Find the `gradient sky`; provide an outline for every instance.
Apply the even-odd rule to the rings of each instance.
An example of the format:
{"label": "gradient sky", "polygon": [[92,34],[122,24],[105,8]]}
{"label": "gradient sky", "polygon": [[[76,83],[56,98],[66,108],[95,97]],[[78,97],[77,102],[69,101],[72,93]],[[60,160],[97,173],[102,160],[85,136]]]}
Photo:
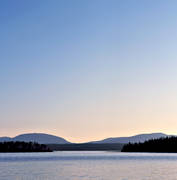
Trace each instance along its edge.
{"label": "gradient sky", "polygon": [[22,133],[41,132],[57,135],[74,142],[82,142],[102,139],[107,137],[126,136],[141,133],[162,132],[170,134],[177,134],[177,0],[171,0],[95,0],[32,0],[28,1],[20,0],[13,1],[9,0],[1,0],[0,5],[0,136],[14,136]]}

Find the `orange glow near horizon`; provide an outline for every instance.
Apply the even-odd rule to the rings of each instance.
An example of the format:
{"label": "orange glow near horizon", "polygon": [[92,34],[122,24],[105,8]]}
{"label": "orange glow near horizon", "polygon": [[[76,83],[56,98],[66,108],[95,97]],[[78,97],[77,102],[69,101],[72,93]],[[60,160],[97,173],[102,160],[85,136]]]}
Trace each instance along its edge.
{"label": "orange glow near horizon", "polygon": [[32,133],[43,133],[52,135],[64,138],[65,139],[70,142],[75,143],[83,143],[92,141],[96,141],[101,140],[112,137],[126,137],[133,136],[138,134],[142,134],[159,133],[163,133],[169,135],[177,135],[177,132],[175,131],[143,131],[136,131],[129,133],[123,132],[118,134],[114,133],[112,133],[112,134],[108,132],[107,134],[96,134],[91,136],[85,137],[79,136],[81,137],[73,137],[65,135],[59,134],[58,134],[55,132],[45,130],[43,131],[37,130],[39,131],[29,131],[13,132],[5,134],[3,132],[0,136],[2,137],[4,136],[13,137],[17,136],[21,134]]}

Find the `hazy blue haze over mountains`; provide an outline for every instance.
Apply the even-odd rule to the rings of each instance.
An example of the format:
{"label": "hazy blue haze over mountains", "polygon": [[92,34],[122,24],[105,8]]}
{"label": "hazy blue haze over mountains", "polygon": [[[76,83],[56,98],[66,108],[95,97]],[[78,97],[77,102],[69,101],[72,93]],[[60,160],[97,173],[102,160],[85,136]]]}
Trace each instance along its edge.
{"label": "hazy blue haze over mountains", "polygon": [[[28,142],[32,141],[33,142],[37,142],[41,144],[67,144],[71,143],[63,138],[56,136],[51,135],[42,133],[31,133],[27,134],[22,134],[17,136],[13,138],[7,137],[0,137],[0,142],[7,141],[23,141]],[[150,139],[156,139],[162,137],[167,137],[168,135],[161,133],[153,133],[151,134],[141,134],[129,137],[120,137],[108,138],[103,140],[97,141],[93,141],[89,143],[93,143],[127,143],[131,142],[132,143],[139,142],[143,142]]]}
{"label": "hazy blue haze over mountains", "polygon": [[161,133],[154,133],[150,134],[141,134],[129,137],[119,137],[107,138],[103,140],[91,142],[94,143],[130,143],[128,142],[134,143],[139,142],[143,142],[150,139],[157,139],[163,137],[167,137],[168,135]]}
{"label": "hazy blue haze over mountains", "polygon": [[22,134],[17,136],[13,138],[5,137],[1,137],[0,139],[1,143],[3,141],[20,141],[31,142],[29,141],[33,142],[37,142],[41,144],[68,144],[69,142],[63,138],[47,134],[41,133],[31,133],[27,134]]}

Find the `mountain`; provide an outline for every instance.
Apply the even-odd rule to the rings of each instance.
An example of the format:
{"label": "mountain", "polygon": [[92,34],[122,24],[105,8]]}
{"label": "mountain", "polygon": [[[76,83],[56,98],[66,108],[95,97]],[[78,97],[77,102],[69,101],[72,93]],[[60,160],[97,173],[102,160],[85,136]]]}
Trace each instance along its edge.
{"label": "mountain", "polygon": [[6,137],[2,137],[0,138],[0,142],[9,141],[19,141],[32,142],[36,142],[42,144],[67,144],[71,143],[69,142],[63,138],[56,136],[51,135],[42,133],[31,133],[27,134],[22,134],[17,136],[13,138]]}
{"label": "mountain", "polygon": [[12,141],[12,138],[8,137],[0,137],[0,142],[11,141]]}
{"label": "mountain", "polygon": [[[15,141],[36,142],[40,144],[70,144],[70,142],[69,142],[63,138],[57,136],[49,135],[51,134],[37,133],[30,133],[26,134],[22,134],[12,138],[8,137],[0,137],[0,142],[9,141]],[[161,137],[166,137],[170,136],[162,133],[153,133],[151,134],[141,134],[129,137],[121,137],[107,138],[103,140],[97,141],[93,141],[88,143],[103,144],[114,143],[118,143],[123,144],[131,142],[131,143],[142,142],[143,142],[150,139],[157,139]]]}
{"label": "mountain", "polygon": [[89,143],[101,143],[99,144],[108,143],[130,143],[128,142],[134,143],[139,142],[143,142],[150,139],[157,139],[163,137],[165,137],[170,136],[162,133],[153,133],[151,134],[141,134],[133,136],[127,137],[121,137],[107,138],[103,140],[97,141],[93,141]]}

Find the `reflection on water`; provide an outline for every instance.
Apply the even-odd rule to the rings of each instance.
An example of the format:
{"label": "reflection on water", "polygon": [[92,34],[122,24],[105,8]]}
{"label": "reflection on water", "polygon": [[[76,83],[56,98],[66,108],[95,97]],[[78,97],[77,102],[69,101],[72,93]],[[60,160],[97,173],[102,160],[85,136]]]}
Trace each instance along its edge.
{"label": "reflection on water", "polygon": [[151,153],[153,154],[143,153],[130,153],[108,152],[54,152],[50,153],[0,153],[0,180],[177,180],[177,154],[159,154]]}

